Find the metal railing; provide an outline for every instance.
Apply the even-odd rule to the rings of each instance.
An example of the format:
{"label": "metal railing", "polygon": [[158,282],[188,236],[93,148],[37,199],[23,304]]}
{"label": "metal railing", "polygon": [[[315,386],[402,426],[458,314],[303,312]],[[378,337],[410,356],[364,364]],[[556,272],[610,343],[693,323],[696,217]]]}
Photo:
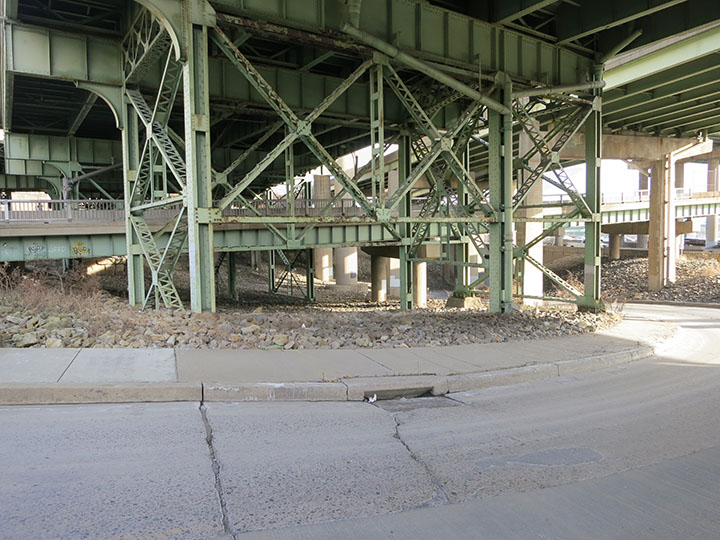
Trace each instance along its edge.
{"label": "metal railing", "polygon": [[[13,222],[94,222],[102,221],[111,222],[123,222],[125,217],[124,202],[117,200],[14,200],[0,199],[0,221]],[[154,220],[169,219],[176,215],[182,206],[181,202],[160,208],[148,209],[144,214],[147,219]]]}
{"label": "metal railing", "polygon": [[[628,204],[649,202],[650,198],[650,191],[647,189],[630,192],[601,193],[601,204]],[[686,200],[696,198],[719,197],[720,193],[715,191],[709,192],[695,192],[688,188],[675,188],[675,199],[680,200]],[[553,204],[566,205],[573,204],[571,198],[564,193],[559,195],[546,195],[542,197],[545,204]],[[579,194],[584,197],[584,193]]]}
{"label": "metal railing", "polygon": [[[0,222],[100,222],[123,222],[125,218],[124,202],[119,200],[14,200],[0,199]],[[317,217],[323,215],[337,217],[364,217],[365,212],[356,201],[349,199],[295,199],[295,217]],[[237,201],[226,208],[223,212],[224,217],[290,217],[290,210],[287,199],[254,199],[245,204]],[[612,193],[602,193],[602,204],[623,204],[648,202],[650,197],[649,190],[639,190],[634,192]],[[176,216],[183,204],[182,199],[178,202],[160,207],[146,209],[143,215],[148,221],[167,221]],[[695,192],[686,188],[678,188],[675,192],[676,199],[681,200],[700,198],[720,197],[720,192]],[[544,205],[573,205],[569,195],[544,195],[543,200]],[[412,215],[418,215],[423,206],[423,199],[414,199],[412,205]],[[393,214],[398,215],[397,208]]]}

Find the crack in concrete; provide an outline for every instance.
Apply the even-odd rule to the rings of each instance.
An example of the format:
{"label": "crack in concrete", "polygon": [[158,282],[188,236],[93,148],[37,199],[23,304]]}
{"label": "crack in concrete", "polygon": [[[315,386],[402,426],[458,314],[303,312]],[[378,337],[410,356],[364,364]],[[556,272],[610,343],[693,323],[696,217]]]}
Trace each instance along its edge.
{"label": "crack in concrete", "polygon": [[395,414],[390,415],[395,423],[395,432],[394,436],[399,440],[414,461],[423,467],[430,479],[435,491],[432,498],[424,503],[418,506],[418,508],[439,506],[451,503],[449,496],[443,487],[439,479],[427,464],[414,453],[410,447],[402,437],[399,429],[400,425]]}
{"label": "crack in concrete", "polygon": [[236,540],[236,534],[233,530],[229,517],[223,489],[220,464],[214,447],[213,436],[213,431],[207,416],[207,409],[203,402],[199,407],[206,433],[206,442],[210,453],[211,465],[215,481],[214,484],[218,497],[224,533],[231,536],[233,540]]}
{"label": "crack in concrete", "polygon": [[469,406],[468,404],[460,400],[453,397],[448,394],[443,394],[445,395],[439,396],[459,404],[463,406]]}

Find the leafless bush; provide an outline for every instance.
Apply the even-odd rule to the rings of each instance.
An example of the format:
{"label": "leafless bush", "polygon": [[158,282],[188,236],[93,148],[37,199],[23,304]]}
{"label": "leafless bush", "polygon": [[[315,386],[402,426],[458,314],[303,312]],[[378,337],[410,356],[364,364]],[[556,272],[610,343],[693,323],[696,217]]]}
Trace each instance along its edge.
{"label": "leafless bush", "polygon": [[0,291],[7,293],[16,287],[22,278],[20,270],[18,267],[12,268],[7,262],[0,265]]}

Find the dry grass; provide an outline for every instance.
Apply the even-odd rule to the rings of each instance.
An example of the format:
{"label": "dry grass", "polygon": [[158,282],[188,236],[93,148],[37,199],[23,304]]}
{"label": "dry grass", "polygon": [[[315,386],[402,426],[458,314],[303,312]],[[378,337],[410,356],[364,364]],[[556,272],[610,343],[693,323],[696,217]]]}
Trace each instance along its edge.
{"label": "dry grass", "polygon": [[49,314],[68,313],[88,313],[97,312],[99,306],[107,302],[110,296],[101,289],[98,277],[87,275],[84,267],[79,266],[66,272],[54,271],[43,272],[39,271],[29,272],[22,272],[18,269],[11,270],[6,266],[0,266],[0,289],[3,293],[3,304],[32,312]]}

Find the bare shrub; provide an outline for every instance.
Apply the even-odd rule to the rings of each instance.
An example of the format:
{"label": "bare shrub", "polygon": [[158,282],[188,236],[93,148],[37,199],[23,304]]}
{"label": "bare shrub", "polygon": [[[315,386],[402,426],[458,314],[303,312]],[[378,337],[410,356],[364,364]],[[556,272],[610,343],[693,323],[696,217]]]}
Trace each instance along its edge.
{"label": "bare shrub", "polygon": [[13,267],[7,262],[0,265],[0,291],[7,293],[17,286],[21,279],[21,270],[17,267]]}

